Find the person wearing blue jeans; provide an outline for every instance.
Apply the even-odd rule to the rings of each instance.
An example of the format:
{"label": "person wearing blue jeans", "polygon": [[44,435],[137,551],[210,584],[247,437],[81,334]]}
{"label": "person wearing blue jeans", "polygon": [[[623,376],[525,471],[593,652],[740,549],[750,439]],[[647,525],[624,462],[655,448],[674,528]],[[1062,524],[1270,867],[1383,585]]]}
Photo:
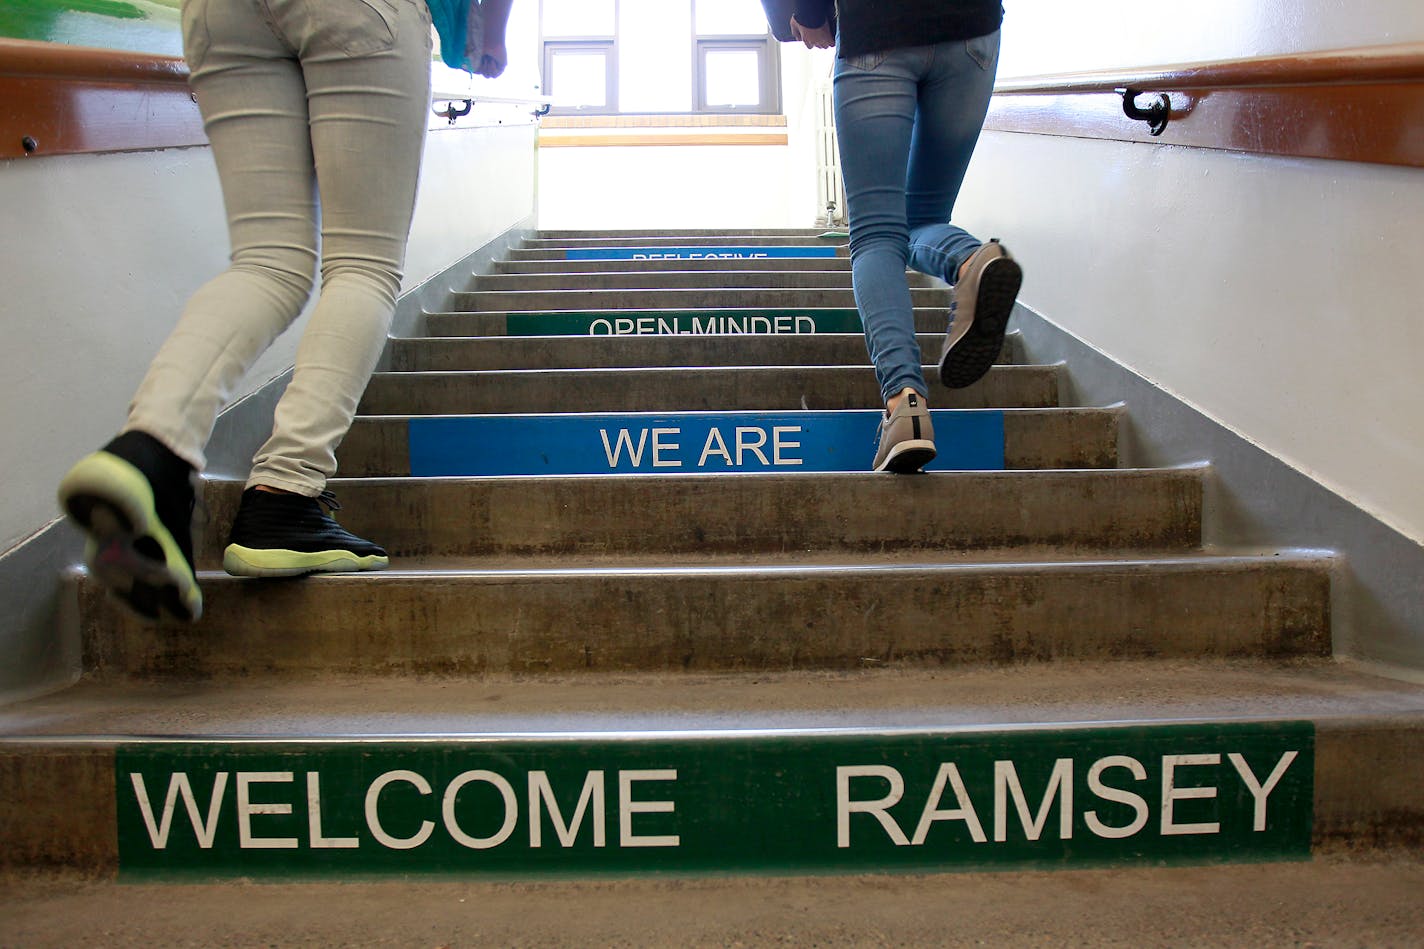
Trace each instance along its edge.
{"label": "person wearing blue jeans", "polygon": [[915,472],[936,456],[906,268],[942,278],[956,288],[950,324],[939,361],[941,383],[952,388],[970,386],[988,372],[998,354],[1023,275],[1019,266],[997,240],[985,244],[949,220],[987,112],[996,73],[1003,10],[999,0],[905,0],[889,9],[868,0],[840,0],[837,36],[831,37],[828,0],[799,0],[792,33],[810,47],[837,47],[833,86],[836,125],[847,198],[854,293],[885,405],[874,466],[876,471]]}

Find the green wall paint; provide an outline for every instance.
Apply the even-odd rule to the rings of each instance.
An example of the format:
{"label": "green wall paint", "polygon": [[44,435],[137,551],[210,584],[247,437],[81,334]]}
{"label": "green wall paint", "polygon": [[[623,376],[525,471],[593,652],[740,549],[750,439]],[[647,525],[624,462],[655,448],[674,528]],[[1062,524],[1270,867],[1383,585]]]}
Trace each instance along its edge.
{"label": "green wall paint", "polygon": [[0,0],[0,36],[28,40],[174,56],[182,55],[179,9],[181,0]]}

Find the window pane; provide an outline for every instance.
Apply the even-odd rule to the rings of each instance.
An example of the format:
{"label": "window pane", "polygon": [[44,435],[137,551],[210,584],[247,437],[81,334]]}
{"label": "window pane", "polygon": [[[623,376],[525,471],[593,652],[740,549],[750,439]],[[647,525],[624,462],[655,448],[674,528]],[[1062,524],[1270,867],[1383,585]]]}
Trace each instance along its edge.
{"label": "window pane", "polygon": [[696,0],[696,15],[695,24],[697,33],[701,35],[764,35],[768,29],[765,11],[759,0]]}
{"label": "window pane", "polygon": [[757,106],[760,102],[760,54],[754,50],[707,50],[705,56],[706,105],[710,107],[729,106]]}
{"label": "window pane", "polygon": [[615,0],[543,0],[542,28],[544,37],[573,37],[612,36],[615,31]]}
{"label": "window pane", "polygon": [[692,29],[692,4],[685,2],[678,3],[667,0],[619,0],[618,71],[618,107],[621,112],[684,113],[692,111],[694,106],[694,47],[687,41]]}
{"label": "window pane", "polygon": [[607,65],[606,54],[599,52],[555,52],[550,57],[549,93],[556,107],[566,108],[579,107],[603,107],[607,105]]}

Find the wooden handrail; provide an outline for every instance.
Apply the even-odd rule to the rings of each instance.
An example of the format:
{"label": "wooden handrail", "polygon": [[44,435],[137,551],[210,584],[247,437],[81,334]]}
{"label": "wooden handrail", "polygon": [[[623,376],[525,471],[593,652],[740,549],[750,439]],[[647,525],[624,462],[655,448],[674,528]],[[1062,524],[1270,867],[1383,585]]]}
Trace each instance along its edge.
{"label": "wooden handrail", "polygon": [[1106,70],[1024,77],[1002,81],[996,85],[995,95],[1102,93],[1127,88],[1156,92],[1161,91],[1315,85],[1408,82],[1424,80],[1424,42],[1338,50],[1251,59],[1215,61],[1140,69]]}
{"label": "wooden handrail", "polygon": [[0,113],[0,159],[197,146],[206,143],[199,112],[188,86],[189,72],[182,58],[35,41],[0,39],[0,99],[6,106]]}
{"label": "wooden handrail", "polygon": [[[1259,154],[1424,167],[1424,42],[1240,60],[1206,62],[1141,69],[1106,70],[1008,79],[997,85],[985,126],[990,131],[1138,142]],[[1130,100],[1132,117],[1126,115],[1124,90],[1147,95]]]}
{"label": "wooden handrail", "polygon": [[[183,58],[110,49],[81,47],[57,43],[0,38],[0,160],[58,155],[156,149],[202,145],[207,141],[194,97],[189,88],[189,70]],[[494,97],[472,96],[483,103],[547,105],[547,97]],[[472,97],[469,92],[454,97],[462,101]],[[431,128],[449,128],[449,123]]]}
{"label": "wooden handrail", "polygon": [[88,82],[109,82],[186,85],[190,76],[183,58],[151,55],[118,50],[72,46],[45,42],[0,38],[0,76],[14,78],[44,78]]}

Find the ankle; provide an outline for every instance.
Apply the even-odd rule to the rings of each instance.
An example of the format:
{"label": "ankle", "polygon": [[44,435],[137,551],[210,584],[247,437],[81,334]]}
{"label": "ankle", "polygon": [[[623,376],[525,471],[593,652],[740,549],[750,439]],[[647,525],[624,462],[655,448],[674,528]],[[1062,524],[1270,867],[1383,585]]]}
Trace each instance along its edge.
{"label": "ankle", "polygon": [[955,284],[956,285],[964,279],[969,266],[970,261],[974,254],[972,253],[966,257],[957,270]]}
{"label": "ankle", "polygon": [[906,387],[899,393],[891,397],[886,404],[886,415],[888,416],[893,414],[908,395],[915,395],[920,401],[921,405],[927,407],[927,398],[912,387]]}

